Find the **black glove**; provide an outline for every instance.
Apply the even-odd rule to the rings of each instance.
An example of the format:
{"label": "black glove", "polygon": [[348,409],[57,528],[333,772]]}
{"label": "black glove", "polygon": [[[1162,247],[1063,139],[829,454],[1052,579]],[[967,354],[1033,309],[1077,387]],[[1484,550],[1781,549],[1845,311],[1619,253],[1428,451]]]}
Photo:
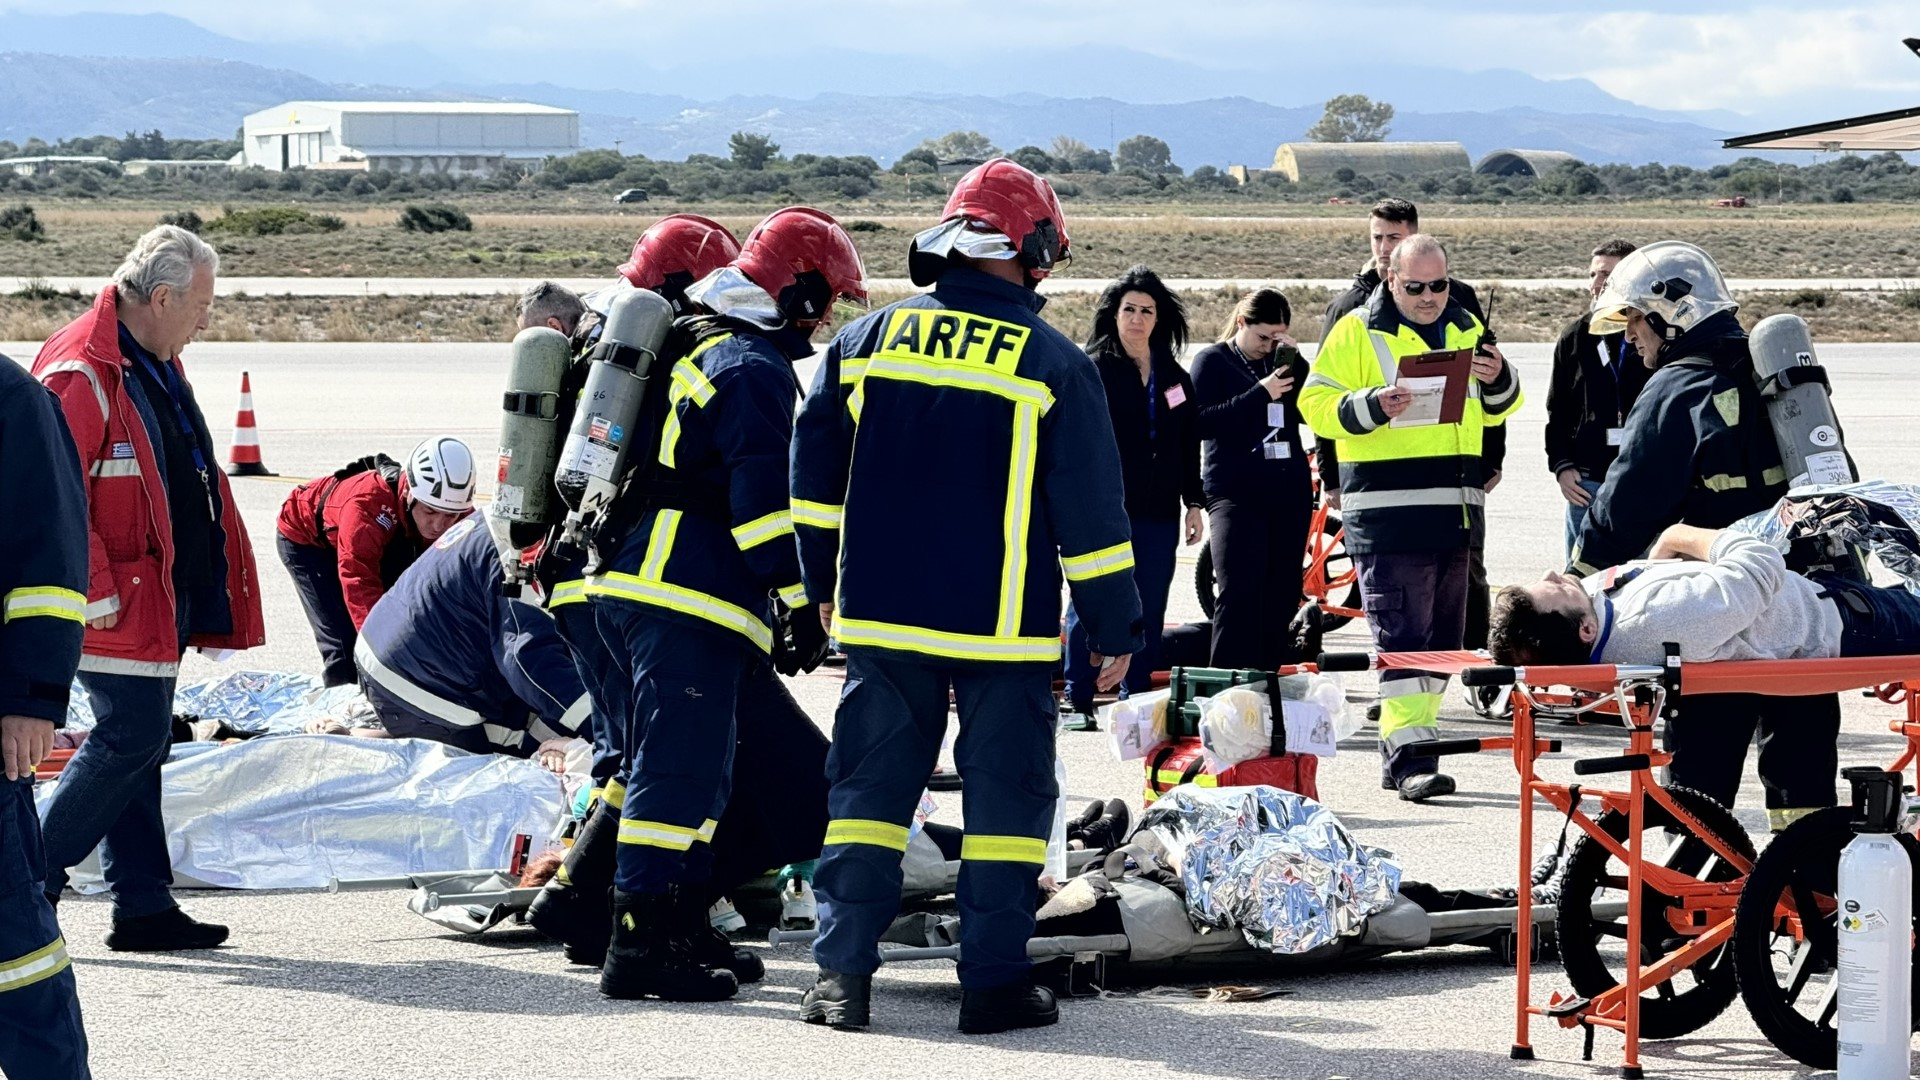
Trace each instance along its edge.
{"label": "black glove", "polygon": [[828,651],[828,637],[821,622],[818,604],[808,604],[792,609],[775,600],[776,630],[773,663],[778,673],[788,676],[815,670],[824,660]]}

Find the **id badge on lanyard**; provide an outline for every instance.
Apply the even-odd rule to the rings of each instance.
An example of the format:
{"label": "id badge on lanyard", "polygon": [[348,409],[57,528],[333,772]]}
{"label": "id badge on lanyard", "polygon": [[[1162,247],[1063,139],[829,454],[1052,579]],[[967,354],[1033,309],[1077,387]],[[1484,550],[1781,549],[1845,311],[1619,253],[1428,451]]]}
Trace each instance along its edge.
{"label": "id badge on lanyard", "polygon": [[1605,368],[1611,376],[1615,392],[1615,400],[1616,424],[1606,430],[1606,445],[1611,448],[1620,448],[1624,441],[1624,410],[1622,406],[1621,379],[1621,368],[1624,363],[1626,344],[1623,338],[1615,357],[1609,357],[1603,340],[1595,343]]}

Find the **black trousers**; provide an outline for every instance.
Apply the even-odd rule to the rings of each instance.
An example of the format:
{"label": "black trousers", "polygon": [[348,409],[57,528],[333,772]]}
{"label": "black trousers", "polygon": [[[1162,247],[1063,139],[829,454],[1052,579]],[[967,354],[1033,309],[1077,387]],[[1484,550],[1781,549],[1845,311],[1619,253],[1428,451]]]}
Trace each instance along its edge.
{"label": "black trousers", "polygon": [[276,535],[276,546],[281,560],[289,572],[314,634],[323,663],[323,683],[329,687],[355,684],[358,678],[353,655],[357,632],[347,607],[338,570],[338,556],[334,548],[295,544],[282,535]]}
{"label": "black trousers", "polygon": [[1490,629],[1490,596],[1483,548],[1472,548],[1470,552],[1468,587],[1465,605],[1465,624],[1462,647],[1469,650],[1478,650],[1487,648]]}
{"label": "black trousers", "polygon": [[1275,492],[1254,500],[1215,499],[1208,502],[1209,544],[1219,598],[1212,621],[1211,664],[1217,667],[1269,670],[1299,660],[1289,642],[1288,629],[1301,604],[1307,534],[1312,520],[1308,494],[1304,486],[1295,498],[1290,492]]}
{"label": "black trousers", "polygon": [[1746,754],[1757,727],[1760,745],[1758,766],[1771,825],[1780,828],[1793,817],[1779,812],[1832,806],[1836,803],[1837,745],[1841,716],[1838,694],[1786,697],[1751,694],[1684,696],[1677,717],[1665,724],[1664,747],[1675,755],[1667,774],[1670,783],[1695,789],[1729,807],[1733,806],[1745,768]]}

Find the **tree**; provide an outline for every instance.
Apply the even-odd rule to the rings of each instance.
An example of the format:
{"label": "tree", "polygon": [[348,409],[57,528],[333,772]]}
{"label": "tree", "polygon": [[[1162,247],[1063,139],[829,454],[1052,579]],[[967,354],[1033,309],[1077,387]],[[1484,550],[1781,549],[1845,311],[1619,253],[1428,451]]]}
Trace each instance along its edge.
{"label": "tree", "polygon": [[1056,163],[1051,155],[1037,146],[1027,145],[1014,150],[1009,156],[1015,162],[1037,173],[1047,173],[1053,171]]}
{"label": "tree", "polygon": [[1376,103],[1364,95],[1339,95],[1326,102],[1324,116],[1304,134],[1307,140],[1318,142],[1376,142],[1384,140],[1389,131],[1388,125],[1395,115],[1393,106],[1384,102]]}
{"label": "tree", "polygon": [[986,136],[976,131],[951,131],[936,139],[931,139],[922,143],[921,147],[930,151],[942,162],[962,160],[982,160],[998,156],[1001,152]]}
{"label": "tree", "polygon": [[764,135],[743,131],[736,131],[728,138],[732,163],[739,168],[751,171],[760,171],[779,153],[780,147]]}
{"label": "tree", "polygon": [[937,172],[939,165],[939,157],[931,150],[923,146],[908,151],[900,156],[890,170],[897,175],[904,175],[910,173],[926,173]]}
{"label": "tree", "polygon": [[1168,144],[1159,138],[1142,134],[1122,140],[1118,145],[1113,157],[1114,166],[1123,169],[1139,169],[1150,174],[1159,174],[1171,172],[1175,169]]}

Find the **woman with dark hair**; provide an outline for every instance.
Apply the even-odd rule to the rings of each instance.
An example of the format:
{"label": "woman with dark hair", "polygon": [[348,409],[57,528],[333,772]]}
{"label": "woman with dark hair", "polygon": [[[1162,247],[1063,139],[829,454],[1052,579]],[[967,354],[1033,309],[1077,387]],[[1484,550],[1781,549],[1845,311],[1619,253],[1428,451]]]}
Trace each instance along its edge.
{"label": "woman with dark hair", "polygon": [[1199,432],[1205,449],[1203,484],[1210,529],[1210,550],[1218,594],[1212,625],[1212,665],[1267,670],[1298,660],[1288,640],[1288,627],[1300,604],[1307,532],[1311,523],[1312,493],[1296,399],[1309,367],[1288,332],[1292,311],[1279,291],[1263,287],[1241,299],[1220,342],[1200,351],[1191,363]]}
{"label": "woman with dark hair", "polygon": [[[1086,348],[1103,380],[1113,430],[1121,458],[1134,555],[1134,580],[1142,602],[1147,645],[1133,659],[1120,695],[1146,690],[1159,663],[1159,640],[1180,537],[1191,546],[1203,536],[1198,434],[1195,425],[1192,383],[1177,359],[1189,335],[1183,305],[1151,269],[1136,265],[1107,287],[1100,296]],[[1069,605],[1066,686],[1069,730],[1095,730],[1092,712],[1096,673],[1089,662],[1090,646],[1074,609]]]}

